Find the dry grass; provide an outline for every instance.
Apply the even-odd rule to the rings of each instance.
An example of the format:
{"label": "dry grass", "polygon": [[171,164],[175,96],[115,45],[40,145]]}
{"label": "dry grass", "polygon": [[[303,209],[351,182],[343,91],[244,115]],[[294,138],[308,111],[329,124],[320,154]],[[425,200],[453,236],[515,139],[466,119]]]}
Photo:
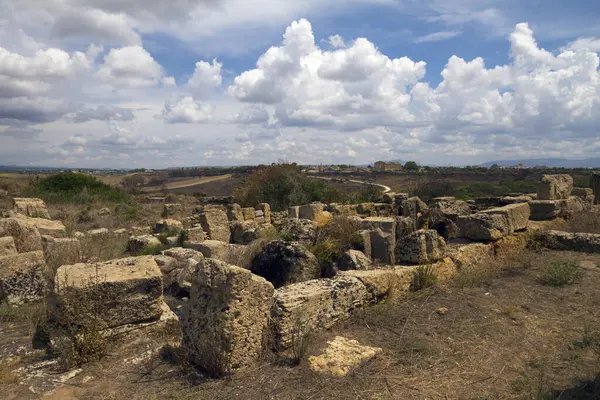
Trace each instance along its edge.
{"label": "dry grass", "polygon": [[600,234],[600,210],[594,208],[594,211],[590,211],[573,214],[571,218],[567,220],[561,219],[554,220],[551,224],[547,224],[546,229],[554,230],[577,233],[591,233]]}

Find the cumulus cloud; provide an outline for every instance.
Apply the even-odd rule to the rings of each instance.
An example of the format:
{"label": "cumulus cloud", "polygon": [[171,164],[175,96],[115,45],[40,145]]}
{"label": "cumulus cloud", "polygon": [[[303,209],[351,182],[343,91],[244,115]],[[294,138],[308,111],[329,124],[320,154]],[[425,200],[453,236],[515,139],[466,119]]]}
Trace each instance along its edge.
{"label": "cumulus cloud", "polygon": [[214,89],[222,85],[221,69],[223,64],[218,62],[216,59],[213,59],[211,64],[205,61],[196,62],[194,72],[187,84],[187,88],[197,96],[202,96],[210,93]]}
{"label": "cumulus cloud", "polygon": [[135,117],[132,110],[112,105],[100,105],[94,108],[92,107],[84,107],[72,113],[67,114],[65,117],[68,121],[76,123],[82,123],[94,120],[107,121],[113,120],[118,121],[132,121]]}
{"label": "cumulus cloud", "polygon": [[570,43],[564,50],[571,50],[575,51],[582,50],[589,50],[595,52],[600,52],[600,38],[590,37],[582,37]]}
{"label": "cumulus cloud", "polygon": [[264,107],[266,106],[258,104],[260,105],[252,105],[248,106],[243,109],[238,113],[234,114],[229,120],[234,123],[241,124],[264,124],[268,122],[270,117],[268,110]]}
{"label": "cumulus cloud", "polygon": [[173,101],[170,100],[166,102],[162,113],[162,117],[166,123],[172,124],[179,123],[201,123],[210,121],[213,117],[214,109],[213,105],[197,102],[193,97],[189,96]]}
{"label": "cumulus cloud", "polygon": [[161,82],[164,75],[164,70],[143,47],[137,45],[113,49],[104,57],[104,61],[97,73],[99,79],[116,87],[125,87],[134,88],[154,86]]}

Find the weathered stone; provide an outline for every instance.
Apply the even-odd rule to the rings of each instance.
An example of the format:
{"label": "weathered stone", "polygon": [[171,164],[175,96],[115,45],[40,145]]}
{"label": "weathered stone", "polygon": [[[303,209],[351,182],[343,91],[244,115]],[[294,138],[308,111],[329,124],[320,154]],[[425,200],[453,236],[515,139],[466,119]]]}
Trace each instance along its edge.
{"label": "weathered stone", "polygon": [[396,240],[401,237],[406,236],[416,231],[416,221],[409,217],[396,217]]}
{"label": "weathered stone", "polygon": [[57,220],[51,220],[42,218],[38,218],[28,217],[23,215],[17,214],[16,217],[24,222],[28,225],[35,227],[41,235],[49,235],[55,237],[66,237],[66,228],[62,222]]}
{"label": "weathered stone", "polygon": [[242,209],[240,205],[236,203],[232,204],[227,205],[227,212],[226,210],[227,216],[229,221],[240,221],[240,222],[245,220],[244,215],[242,211]]}
{"label": "weathered stone", "polygon": [[200,224],[211,240],[217,240],[228,243],[230,242],[231,236],[228,219],[226,214],[224,211],[215,209],[209,209],[200,214]]}
{"label": "weathered stone", "polygon": [[204,255],[200,252],[190,248],[176,247],[162,251],[162,254],[166,256],[171,257],[177,260],[183,260],[192,259],[198,261],[198,262],[204,259]]}
{"label": "weathered stone", "polygon": [[362,252],[358,250],[349,250],[344,252],[340,258],[336,263],[337,269],[344,271],[349,270],[367,270],[371,268],[372,264],[371,260]]}
{"label": "weathered stone", "polygon": [[482,213],[489,214],[497,214],[506,216],[508,223],[508,235],[518,231],[526,229],[531,213],[530,208],[528,203],[518,203],[482,211]]}
{"label": "weathered stone", "polygon": [[259,237],[259,233],[257,232],[258,224],[256,221],[235,221],[230,223],[231,235],[231,241],[235,244],[247,244],[255,240]]}
{"label": "weathered stone", "polygon": [[294,241],[299,241],[308,243],[312,243],[314,241],[316,233],[315,226],[311,220],[303,219],[285,219],[278,228],[282,234],[285,238]]}
{"label": "weathered stone", "polygon": [[5,236],[7,237],[0,237],[0,256],[4,256],[17,254],[17,250],[15,245],[14,238],[10,236]]}
{"label": "weathered stone", "polygon": [[127,246],[127,251],[131,253],[137,253],[141,251],[145,250],[151,247],[157,247],[161,245],[161,243],[159,239],[151,235],[141,235],[139,236],[134,236],[130,237]]}
{"label": "weathered stone", "polygon": [[449,249],[448,254],[450,258],[454,261],[458,268],[462,268],[463,266],[474,265],[480,265],[491,260],[493,253],[493,248],[488,244],[476,243],[469,244]]}
{"label": "weathered stone", "polygon": [[537,192],[537,200],[556,200],[567,199],[570,197],[573,187],[573,179],[570,175],[564,174],[559,174],[555,175],[543,175],[538,183]]}
{"label": "weathered stone", "polygon": [[0,221],[0,237],[11,236],[13,239],[18,252],[22,253],[42,250],[42,245],[40,233],[35,227],[28,224],[21,219],[15,218],[2,218]]}
{"label": "weathered stone", "polygon": [[471,214],[471,208],[465,201],[457,200],[453,198],[449,197],[440,197],[442,198],[437,198],[435,203],[431,210],[438,210],[444,217],[449,219],[453,221],[457,220],[459,216],[465,216]]}
{"label": "weathered stone", "polygon": [[359,230],[357,237],[358,241],[356,244],[356,248],[361,250],[367,257],[371,257],[372,252],[371,239],[371,235],[370,231],[365,230],[361,230],[360,232]]}
{"label": "weathered stone", "polygon": [[23,302],[39,300],[43,294],[45,285],[46,267],[43,251],[32,251],[23,253],[10,255],[0,256],[0,301],[4,300],[11,304],[19,304]]}
{"label": "weathered stone", "polygon": [[518,254],[526,248],[529,242],[529,237],[528,232],[520,232],[515,234],[504,237],[492,243],[493,252],[496,257],[513,257]]}
{"label": "weathered stone", "polygon": [[307,219],[313,221],[317,220],[324,210],[324,204],[318,203],[303,205],[299,207],[299,211],[298,216],[301,219]]}
{"label": "weathered stone", "polygon": [[300,207],[298,206],[292,206],[294,207],[289,207],[288,212],[288,218],[293,219],[298,219],[299,217],[299,211]]}
{"label": "weathered stone", "polygon": [[173,257],[167,256],[163,254],[153,256],[155,261],[157,264],[160,270],[163,275],[163,284],[165,288],[169,287],[170,283],[164,278],[167,276],[173,271],[181,267],[177,259]]}
{"label": "weathered stone", "polygon": [[396,260],[399,262],[405,262],[417,264],[423,264],[432,263],[445,257],[446,251],[446,244],[443,238],[434,230],[419,230],[411,234],[398,239],[396,246]]}
{"label": "weathered stone", "polygon": [[207,258],[211,258],[230,263],[237,263],[240,257],[239,256],[245,247],[240,245],[230,244],[221,241],[211,240],[206,240],[206,241],[194,243],[195,242],[184,242],[184,248],[189,248],[197,251]]}
{"label": "weathered stone", "polygon": [[[162,306],[163,300],[161,271],[152,256],[122,258],[101,263],[64,265],[58,268],[55,280],[56,294],[60,312],[73,324],[84,326],[91,324],[97,324],[101,327],[113,327],[160,318],[163,311]],[[99,305],[103,308],[101,312],[96,312]]]}
{"label": "weathered stone", "polygon": [[183,225],[180,221],[173,219],[162,219],[158,221],[157,221],[155,225],[155,230],[154,228],[155,233],[161,233],[165,231],[178,230],[180,231],[183,230]]}
{"label": "weathered stone", "polygon": [[530,219],[536,221],[553,220],[551,219],[562,218],[568,219],[575,213],[582,212],[586,208],[582,199],[577,197],[570,197],[569,199],[557,200],[535,200],[530,202],[529,204],[531,211]]}
{"label": "weathered stone", "polygon": [[384,264],[394,264],[395,260],[394,248],[395,246],[395,233],[386,233],[379,229],[369,230],[370,238],[371,253],[370,256],[373,261]]}
{"label": "weathered stone", "polygon": [[344,271],[340,272],[340,276],[351,276],[360,280],[365,286],[369,293],[369,303],[377,303],[389,297],[401,295],[409,292],[413,278],[413,272],[415,267],[391,267],[393,268],[377,269],[362,271]]}
{"label": "weathered stone", "polygon": [[262,218],[260,217],[264,218],[264,212],[261,210],[255,210],[255,218]]}
{"label": "weathered stone", "polygon": [[529,196],[523,195],[519,196],[505,196],[500,198],[500,205],[504,206],[505,205],[523,203],[527,203],[533,200],[533,198]]}
{"label": "weathered stone", "polygon": [[265,223],[270,224],[271,222],[271,209],[269,204],[267,203],[260,203],[255,207],[257,211],[261,211],[263,212],[263,216],[265,220]]}
{"label": "weathered stone", "polygon": [[251,261],[251,271],[256,274],[263,277],[272,283],[276,288],[293,283],[319,278],[321,274],[320,268],[316,257],[311,253],[301,244],[297,242],[274,241],[267,244]]}
{"label": "weathered stone", "polygon": [[376,203],[374,204],[375,210],[375,215],[378,217],[391,217],[396,215],[397,214],[394,210],[394,208],[392,204],[382,203]]}
{"label": "weathered stone", "polygon": [[542,246],[549,249],[564,251],[571,251],[591,253],[600,253],[600,234],[584,233],[573,233],[551,230],[549,231],[538,231],[535,233],[534,240]]}
{"label": "weathered stone", "polygon": [[[594,203],[594,194],[593,189],[589,188],[573,188],[572,195],[581,198],[584,202],[587,205],[592,206]],[[589,209],[591,207],[585,207]]]}
{"label": "weathered stone", "polygon": [[277,348],[282,349],[290,347],[297,338],[299,331],[316,331],[329,328],[341,320],[348,318],[355,310],[363,308],[368,302],[370,296],[365,286],[359,279],[349,276],[342,276],[331,279],[317,279],[285,286],[274,291],[274,301],[271,311],[271,321],[276,340]]}
{"label": "weathered stone", "polygon": [[355,369],[365,362],[373,358],[384,350],[380,348],[365,346],[354,340],[350,340],[340,336],[336,336],[333,340],[329,341],[327,347],[323,353],[317,356],[310,356],[308,361],[311,370],[321,373],[337,376],[345,376],[351,371]]}
{"label": "weathered stone", "polygon": [[162,215],[165,218],[169,218],[167,217],[173,216],[178,212],[182,210],[183,208],[182,204],[178,203],[166,203],[168,204],[164,204]]}
{"label": "weathered stone", "polygon": [[50,216],[44,201],[38,198],[13,198],[13,211],[20,214],[30,217],[37,218],[50,219]]}
{"label": "weathered stone", "polygon": [[90,230],[86,232],[87,237],[88,236],[94,237],[103,236],[107,236],[111,234],[107,228],[97,228],[99,229]]}
{"label": "weathered stone", "polygon": [[188,241],[199,242],[206,240],[206,234],[203,229],[202,227],[194,227],[186,230],[186,237]]}
{"label": "weathered stone", "polygon": [[245,221],[254,220],[255,218],[255,212],[254,208],[250,207],[246,207],[248,208],[242,208],[242,213]]}
{"label": "weathered stone", "polygon": [[201,263],[192,277],[192,286],[189,299],[184,308],[182,322],[182,345],[186,350],[191,362],[217,374],[228,373],[251,365],[260,354],[264,341],[274,289],[270,283],[244,269],[218,261],[206,259]]}
{"label": "weathered stone", "polygon": [[467,238],[473,240],[492,241],[497,240],[511,233],[510,223],[506,214],[484,213],[480,212],[469,216],[461,217],[457,220],[457,224],[460,230],[460,237]]}
{"label": "weathered stone", "polygon": [[381,229],[384,233],[389,234],[393,234],[395,237],[396,231],[396,218],[390,217],[367,217],[361,221],[360,228],[362,230],[370,230]]}
{"label": "weathered stone", "polygon": [[81,261],[82,252],[79,240],[75,238],[54,238],[50,236],[43,236],[43,243],[45,259],[47,264],[50,278],[53,278],[56,269],[62,265],[68,265],[78,263]]}
{"label": "weathered stone", "polygon": [[377,212],[376,210],[375,203],[371,202],[367,202],[369,203],[363,203],[359,204],[356,206],[356,210],[359,215],[369,217],[373,217],[377,216]]}
{"label": "weathered stone", "polygon": [[419,221],[426,211],[427,212],[429,210],[428,206],[418,197],[415,196],[407,199],[402,202],[400,211],[402,216],[411,218],[416,221],[419,228],[420,228],[418,220]]}

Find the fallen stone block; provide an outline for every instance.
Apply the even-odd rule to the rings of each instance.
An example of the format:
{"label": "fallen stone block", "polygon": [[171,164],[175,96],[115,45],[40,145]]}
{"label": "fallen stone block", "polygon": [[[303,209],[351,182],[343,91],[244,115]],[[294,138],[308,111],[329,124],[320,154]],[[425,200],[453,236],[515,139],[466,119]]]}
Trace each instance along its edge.
{"label": "fallen stone block", "polygon": [[286,239],[292,241],[298,241],[307,243],[311,243],[314,241],[316,234],[316,230],[314,225],[312,221],[307,219],[284,219],[278,227],[279,230]]}
{"label": "fallen stone block", "polygon": [[40,299],[44,292],[46,276],[46,266],[44,258],[44,253],[40,250],[10,255],[0,256],[0,301],[4,300],[11,304],[20,304],[24,302],[35,301]]}
{"label": "fallen stone block", "polygon": [[362,309],[369,301],[370,295],[365,286],[359,279],[349,276],[341,276],[331,279],[317,279],[285,286],[275,290],[273,305],[271,309],[271,325],[274,333],[277,349],[281,350],[290,347],[302,332],[314,332],[331,327],[340,321],[349,317],[355,310]]}
{"label": "fallen stone block", "polygon": [[585,204],[591,206],[585,208],[588,209],[594,204],[594,194],[593,189],[589,188],[573,188],[572,194],[573,196],[581,198],[584,202]]}
{"label": "fallen stone block", "polygon": [[510,223],[506,214],[504,213],[484,213],[480,212],[475,214],[458,218],[456,222],[458,227],[460,230],[460,237],[478,241],[492,241],[497,240],[507,235],[511,234],[511,230]]}
{"label": "fallen stone block", "polygon": [[180,221],[173,219],[160,219],[155,225],[154,232],[157,233],[161,233],[167,231],[173,231],[177,230],[179,231],[183,230],[183,225]]}
{"label": "fallen stone block", "polygon": [[29,217],[17,214],[17,218],[23,221],[28,225],[35,227],[41,235],[47,235],[59,238],[66,237],[66,228],[62,222],[57,220],[52,220],[41,218],[37,218]]}
{"label": "fallen stone block", "polygon": [[206,240],[206,234],[204,231],[202,227],[192,227],[194,228],[190,228],[185,231],[186,237],[188,241],[199,242]]}
{"label": "fallen stone block", "polygon": [[518,231],[527,229],[528,222],[531,214],[531,211],[528,203],[518,203],[482,211],[481,213],[490,214],[495,214],[504,215],[508,222],[508,235]]}
{"label": "fallen stone block", "polygon": [[2,218],[0,221],[0,237],[12,236],[15,246],[18,252],[22,253],[42,250],[41,236],[38,230],[21,219],[15,218]]}
{"label": "fallen stone block", "polygon": [[257,254],[252,259],[250,268],[253,273],[263,277],[273,284],[275,288],[290,284],[317,278],[321,277],[321,272],[319,264],[315,256],[311,253],[300,242],[288,242],[279,240],[270,242]]}
{"label": "fallen stone block", "polygon": [[48,219],[50,219],[50,216],[44,201],[38,198],[13,198],[13,206],[12,208],[14,212],[30,217]]}
{"label": "fallen stone block", "polygon": [[271,222],[271,209],[269,204],[267,203],[260,203],[254,208],[258,211],[262,211],[264,219],[265,219],[265,223],[270,224]]}
{"label": "fallen stone block", "polygon": [[244,219],[244,221],[248,221],[256,219],[255,218],[255,212],[254,208],[250,207],[245,207],[247,208],[242,208],[242,212]]}
{"label": "fallen stone block", "polygon": [[138,253],[142,251],[146,250],[152,247],[158,247],[162,244],[159,239],[151,235],[142,235],[138,236],[134,236],[130,237],[127,246],[127,252],[132,253]]}
{"label": "fallen stone block", "polygon": [[340,258],[336,263],[337,269],[341,271],[354,270],[367,270],[371,268],[373,263],[364,253],[358,250],[349,250],[344,252]]}
{"label": "fallen stone block", "polygon": [[14,238],[10,236],[6,236],[8,237],[0,237],[0,256],[4,256],[17,254],[17,250],[15,245]]}
{"label": "fallen stone block", "polygon": [[324,210],[324,204],[316,203],[315,204],[303,205],[299,207],[299,211],[298,216],[299,219],[307,219],[313,221],[317,220]]}
{"label": "fallen stone block", "polygon": [[338,336],[328,342],[328,346],[323,353],[317,356],[309,356],[309,368],[315,372],[336,376],[345,376],[351,371],[357,368],[363,363],[370,360],[383,351],[381,348],[365,346],[355,340],[351,340]]}
{"label": "fallen stone block", "polygon": [[288,218],[293,219],[298,219],[299,217],[299,211],[300,207],[298,206],[292,206],[294,207],[289,207],[288,212]]}
{"label": "fallen stone block", "polygon": [[541,246],[552,250],[569,251],[592,253],[600,253],[600,234],[586,233],[573,233],[552,230],[548,231],[537,231],[534,236],[534,240]]}
{"label": "fallen stone block", "polygon": [[458,268],[470,265],[478,265],[490,261],[494,254],[493,247],[488,244],[478,243],[472,243],[466,245],[450,248],[447,255],[454,261]]}
{"label": "fallen stone block", "polygon": [[44,235],[46,236],[42,236],[43,242],[44,252],[46,263],[48,267],[49,278],[53,279],[55,273],[58,267],[62,265],[68,265],[80,263],[82,254],[81,245],[78,239],[74,238],[56,238]]}
{"label": "fallen stone block", "polygon": [[434,230],[419,230],[411,234],[398,239],[395,250],[397,262],[405,262],[417,264],[426,264],[434,262],[445,257],[446,251],[446,244],[443,238]]}
{"label": "fallen stone block", "polygon": [[231,238],[231,233],[228,220],[227,215],[224,211],[217,209],[205,209],[200,215],[200,222],[203,229],[211,240],[217,240],[229,243]]}
{"label": "fallen stone block", "polygon": [[164,205],[162,215],[165,218],[169,218],[167,217],[173,216],[178,212],[182,211],[184,209],[183,208],[182,204],[178,203],[167,203],[165,204]]}
{"label": "fallen stone block", "polygon": [[373,217],[377,216],[377,212],[376,210],[375,203],[371,202],[367,202],[369,203],[361,203],[356,206],[356,211],[359,215],[367,217]]}
{"label": "fallen stone block", "polygon": [[396,218],[392,217],[368,217],[360,221],[360,230],[372,230],[381,229],[384,233],[389,234],[393,234],[395,237],[396,229]]}
{"label": "fallen stone block", "polygon": [[242,209],[240,205],[236,203],[232,204],[227,205],[227,212],[226,210],[227,216],[229,221],[239,221],[241,222],[245,220],[244,215],[242,211]]}
{"label": "fallen stone block", "polygon": [[246,246],[225,243],[225,242],[213,240],[207,240],[202,242],[184,242],[183,247],[195,250],[201,253],[206,258],[210,258],[237,265],[243,257],[240,257],[246,249]]}
{"label": "fallen stone block", "polygon": [[113,327],[161,318],[162,311],[163,295],[162,289],[163,285],[161,271],[152,256],[122,258],[101,263],[64,265],[57,269],[55,280],[57,312],[70,323],[81,326],[88,326],[92,324],[101,328]]}
{"label": "fallen stone block", "polygon": [[259,232],[257,231],[258,225],[257,221],[251,220],[253,221],[235,221],[230,223],[231,235],[231,239],[232,243],[237,244],[247,244],[259,238]]}
{"label": "fallen stone block", "polygon": [[384,264],[394,264],[395,260],[395,251],[394,251],[396,242],[395,237],[395,233],[385,233],[380,228],[368,231],[369,233],[369,241],[371,249],[371,253],[370,256],[373,261]]}
{"label": "fallen stone block", "polygon": [[457,220],[459,216],[463,216],[470,215],[472,211],[469,205],[465,201],[457,200],[452,197],[443,197],[434,199],[435,203],[431,209],[431,211],[436,210],[440,212],[444,217],[449,219],[453,221]]}
{"label": "fallen stone block", "polygon": [[523,203],[527,203],[533,200],[534,199],[530,196],[523,195],[519,196],[507,196],[501,197],[500,201],[500,205],[505,206],[505,205]]}
{"label": "fallen stone block", "polygon": [[542,175],[538,184],[537,191],[537,200],[555,200],[568,199],[571,195],[573,187],[573,178],[567,174],[558,174],[556,175]]}
{"label": "fallen stone block", "polygon": [[558,218],[564,218],[568,219],[572,214],[584,211],[586,207],[585,206],[583,200],[577,197],[571,197],[567,199],[557,200],[535,200],[530,202],[529,204],[531,211],[530,219],[536,221],[552,220]]}
{"label": "fallen stone block", "polygon": [[340,272],[340,276],[350,276],[358,279],[364,284],[368,291],[369,295],[369,303],[377,303],[389,297],[397,296],[409,292],[412,283],[414,267],[392,267],[362,271],[346,271]]}
{"label": "fallen stone block", "polygon": [[255,362],[261,352],[267,327],[274,289],[270,283],[244,269],[215,260],[206,259],[201,263],[192,277],[192,286],[189,299],[184,308],[182,322],[182,344],[191,362],[216,375],[227,373],[249,366]]}

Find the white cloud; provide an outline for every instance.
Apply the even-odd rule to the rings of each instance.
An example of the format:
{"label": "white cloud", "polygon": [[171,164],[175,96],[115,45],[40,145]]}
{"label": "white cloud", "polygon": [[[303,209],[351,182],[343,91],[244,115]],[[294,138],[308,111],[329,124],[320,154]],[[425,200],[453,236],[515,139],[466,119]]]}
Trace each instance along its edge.
{"label": "white cloud", "polygon": [[187,88],[197,96],[207,95],[222,84],[221,67],[222,69],[223,64],[218,62],[216,59],[213,59],[211,64],[205,61],[196,61],[194,73],[187,83]]}
{"label": "white cloud", "polygon": [[441,31],[432,33],[422,36],[415,38],[414,41],[416,43],[424,43],[440,41],[447,40],[461,35],[463,33],[460,31],[455,31]]}
{"label": "white cloud", "polygon": [[193,97],[184,97],[176,101],[166,101],[162,114],[164,121],[171,124],[178,123],[198,123],[207,122],[213,119],[214,108],[213,106],[196,101]]}
{"label": "white cloud", "polygon": [[104,63],[98,70],[97,75],[99,79],[118,88],[123,87],[132,87],[130,88],[153,86],[158,84],[162,79],[164,75],[164,70],[142,46],[128,46],[116,49],[111,49],[109,53],[104,57]]}
{"label": "white cloud", "polygon": [[234,114],[229,120],[234,123],[241,124],[264,124],[268,122],[270,117],[267,109],[262,105],[251,105],[246,107],[238,113]]}
{"label": "white cloud", "polygon": [[345,48],[346,46],[343,37],[338,34],[334,35],[333,35],[328,38],[328,43],[329,43],[331,47],[336,48],[334,49]]}
{"label": "white cloud", "polygon": [[582,37],[568,44],[568,45],[564,50],[571,50],[575,51],[580,50],[589,50],[595,52],[600,52],[600,38],[590,37]]}

